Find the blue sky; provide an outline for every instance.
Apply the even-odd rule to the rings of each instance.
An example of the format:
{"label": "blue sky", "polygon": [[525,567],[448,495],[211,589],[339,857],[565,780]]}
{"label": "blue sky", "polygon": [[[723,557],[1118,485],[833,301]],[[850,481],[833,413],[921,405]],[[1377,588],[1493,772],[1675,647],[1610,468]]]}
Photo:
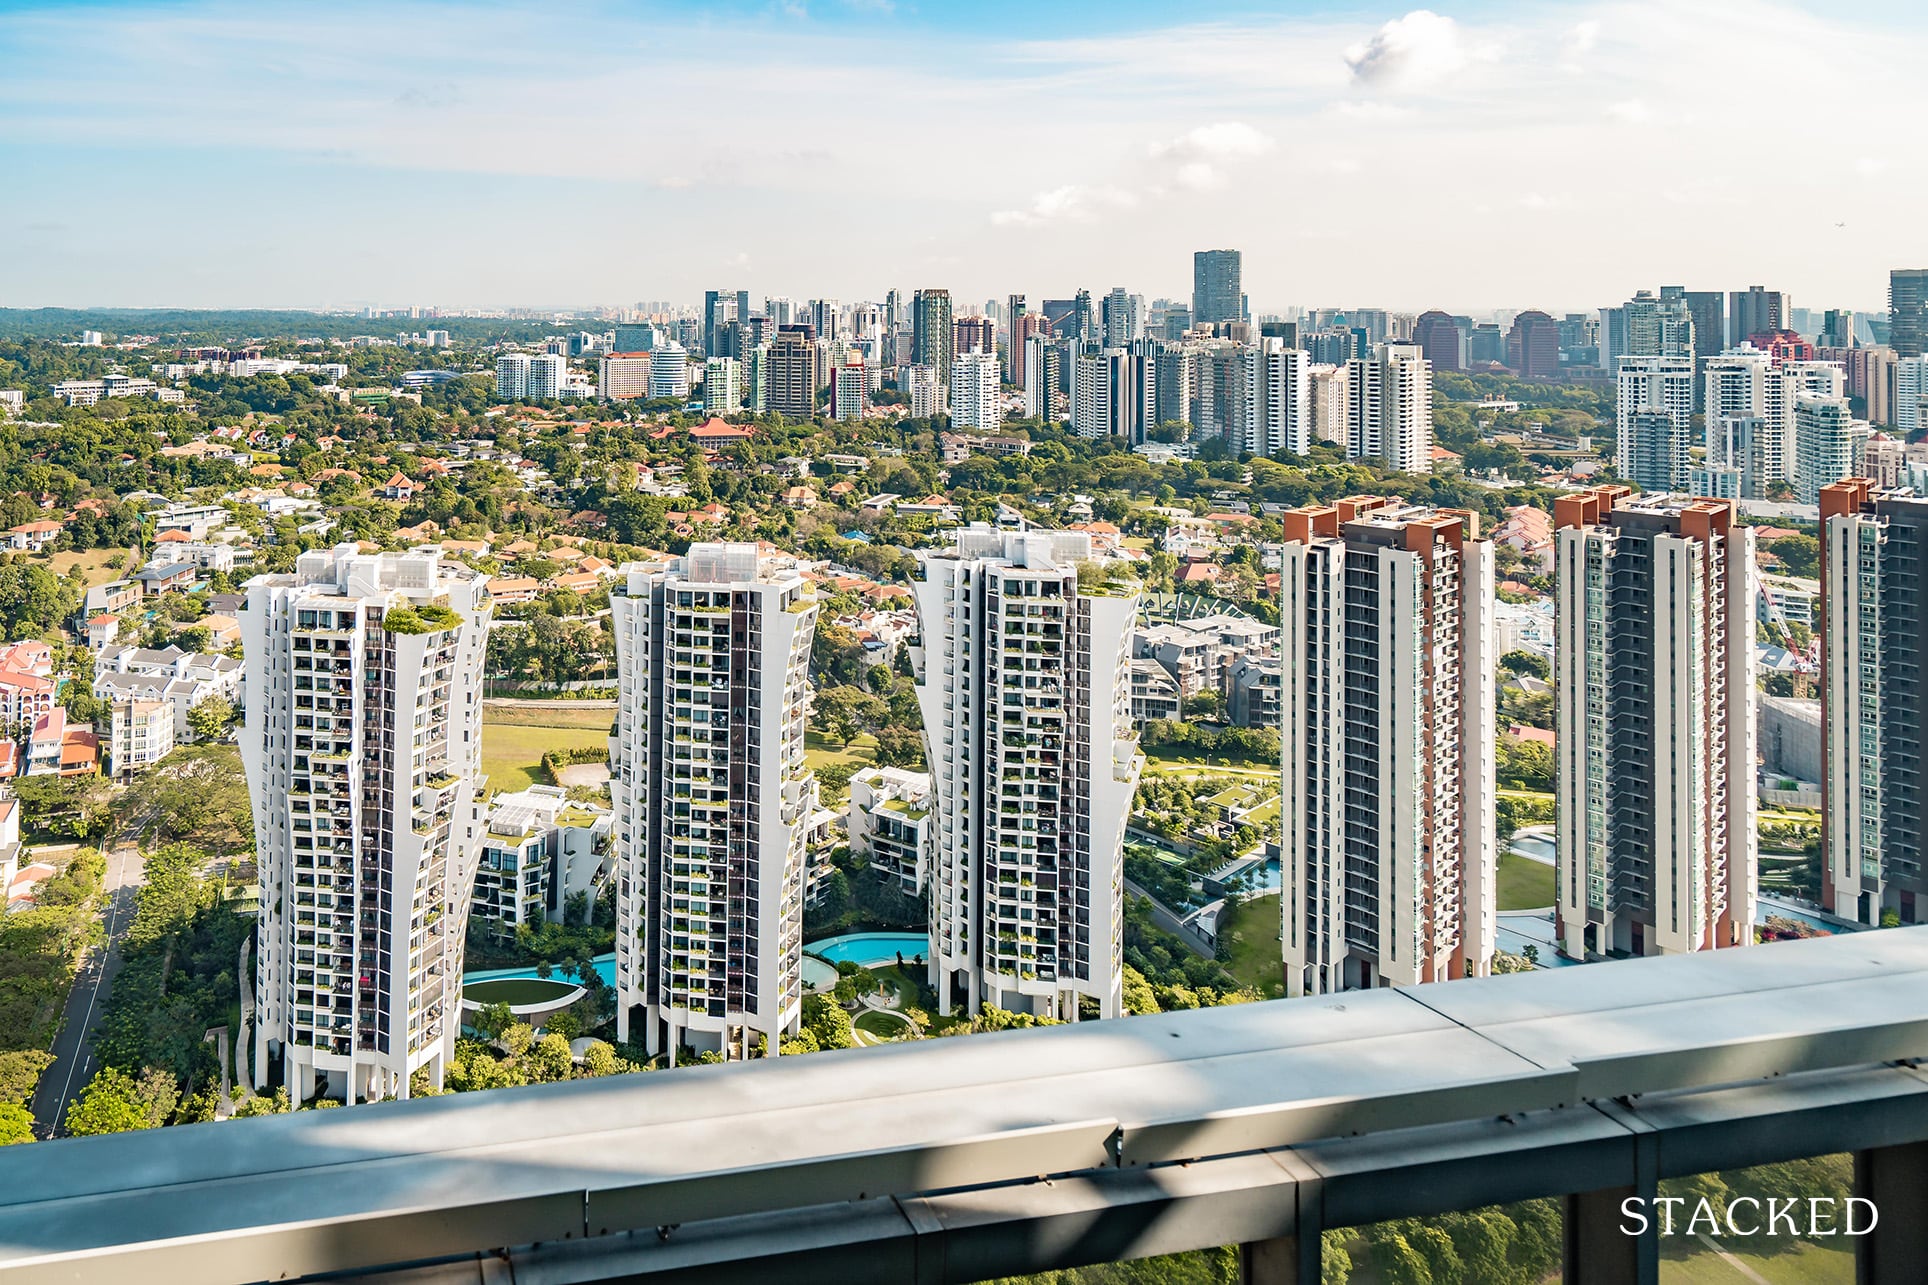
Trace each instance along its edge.
{"label": "blue sky", "polygon": [[1418,11],[1401,6],[808,0],[551,6],[388,3],[278,9],[209,2],[0,3],[0,305],[576,305],[692,298],[708,286],[801,297],[876,298],[890,288],[948,285],[965,300],[1113,287],[1183,296],[1193,248],[1239,246],[1254,305],[1591,308],[1665,281],[1697,288],[1784,287],[1804,306],[1880,306],[1888,268],[1920,257],[1928,174],[1905,145],[1928,41],[1908,5],[1867,5],[1839,16],[1768,3],[1463,4]]}

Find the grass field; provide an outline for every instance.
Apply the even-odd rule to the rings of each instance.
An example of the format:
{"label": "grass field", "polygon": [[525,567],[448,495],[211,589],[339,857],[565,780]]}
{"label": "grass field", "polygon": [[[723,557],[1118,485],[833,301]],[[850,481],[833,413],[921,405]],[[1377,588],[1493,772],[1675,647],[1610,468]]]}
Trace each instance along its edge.
{"label": "grass field", "polygon": [[1226,967],[1240,983],[1269,998],[1282,997],[1284,993],[1280,933],[1280,907],[1277,893],[1242,902],[1231,916],[1220,918],[1219,937],[1228,943],[1230,958]]}
{"label": "grass field", "polygon": [[1773,1285],[1848,1285],[1856,1279],[1853,1251],[1845,1247],[1803,1243],[1785,1252],[1763,1255],[1735,1248],[1726,1251],[1741,1264],[1739,1268],[1704,1243],[1681,1236],[1663,1239],[1659,1279],[1671,1285],[1744,1285],[1748,1282],[1764,1280]]}
{"label": "grass field", "polygon": [[529,978],[506,978],[471,983],[463,986],[463,998],[485,1004],[502,1003],[513,1005],[522,1005],[546,1003],[561,999],[576,987],[572,983],[551,979]]}
{"label": "grass field", "polygon": [[1500,855],[1498,867],[1497,907],[1499,911],[1534,909],[1554,905],[1554,867],[1511,853]]}
{"label": "grass field", "polygon": [[857,1031],[865,1033],[882,1040],[889,1040],[913,1034],[913,1028],[907,1019],[895,1014],[866,1009],[855,1016],[852,1027]]}
{"label": "grass field", "polygon": [[1160,747],[1143,750],[1147,758],[1147,771],[1181,775],[1205,774],[1249,777],[1266,777],[1276,782],[1280,772],[1280,766],[1225,760],[1215,757],[1207,758],[1194,755],[1186,756],[1177,747]]}
{"label": "grass field", "polygon": [[108,566],[109,561],[117,557],[127,559],[128,549],[114,547],[81,551],[64,551],[50,555],[46,562],[51,572],[64,579],[76,566],[81,570],[88,588],[116,579],[131,567],[125,563],[120,571]]}
{"label": "grass field", "polygon": [[541,764],[542,755],[552,750],[606,746],[612,714],[608,708],[570,709],[565,701],[552,710],[547,708],[485,706],[483,723],[482,764],[491,791],[517,791],[532,785],[554,783]]}
{"label": "grass field", "polygon": [[864,733],[856,735],[848,746],[839,746],[835,740],[813,730],[806,733],[806,763],[812,771],[819,771],[832,764],[847,763],[861,767],[874,763],[876,741],[874,736]]}

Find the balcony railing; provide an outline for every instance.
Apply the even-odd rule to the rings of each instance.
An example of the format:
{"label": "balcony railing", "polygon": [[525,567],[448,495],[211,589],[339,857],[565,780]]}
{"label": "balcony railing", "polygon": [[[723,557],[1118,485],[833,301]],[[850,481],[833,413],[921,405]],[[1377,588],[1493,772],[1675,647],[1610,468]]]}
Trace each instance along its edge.
{"label": "balcony railing", "polygon": [[1676,1176],[1854,1151],[1860,1189],[1882,1216],[1856,1246],[1862,1281],[1917,1281],[1928,1255],[1928,1074],[1928,927],[1715,952],[771,1060],[0,1148],[0,1281],[294,1280],[331,1273],[391,1281],[706,1279],[865,1282],[959,1282],[1239,1243],[1250,1282],[1318,1281],[1322,1231],[1550,1195],[1566,1200],[1567,1282],[1655,1280],[1659,1223],[1623,1236],[1621,1202]]}

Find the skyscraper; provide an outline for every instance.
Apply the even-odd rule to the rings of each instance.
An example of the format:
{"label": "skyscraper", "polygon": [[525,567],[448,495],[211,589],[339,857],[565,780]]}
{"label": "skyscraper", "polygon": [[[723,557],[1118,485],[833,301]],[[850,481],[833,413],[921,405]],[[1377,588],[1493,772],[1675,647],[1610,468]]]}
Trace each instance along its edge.
{"label": "skyscraper", "polygon": [[912,364],[927,365],[937,369],[939,384],[949,387],[955,339],[950,291],[946,289],[920,289],[914,293],[912,309]]}
{"label": "skyscraper", "polygon": [[868,404],[869,381],[867,368],[860,358],[838,366],[833,373],[830,391],[830,418],[840,421],[861,420]]}
{"label": "skyscraper", "polygon": [[1023,412],[1026,419],[1050,422],[1053,417],[1053,397],[1059,386],[1061,374],[1062,350],[1047,333],[1033,333],[1025,340],[1023,389],[1024,399]]}
{"label": "skyscraper", "polygon": [[658,345],[650,354],[650,398],[682,400],[689,395],[689,367],[687,350],[679,343],[672,341]]}
{"label": "skyscraper", "polygon": [[1888,344],[1898,358],[1917,357],[1928,352],[1928,268],[1891,270],[1889,293],[1890,330]]}
{"label": "skyscraper", "polygon": [[1283,635],[1284,829],[1281,866],[1284,957],[1288,995],[1487,975],[1496,943],[1495,761],[1493,744],[1496,589],[1493,551],[1471,513],[1409,506],[1376,496],[1287,511],[1280,605]]}
{"label": "skyscraper", "polygon": [[765,392],[766,411],[796,419],[808,419],[816,412],[816,392],[823,382],[823,356],[808,325],[785,325],[779,327],[776,337],[769,347],[767,386]]}
{"label": "skyscraper", "polygon": [[698,544],[684,557],[661,565],[628,564],[610,602],[618,665],[619,708],[611,740],[617,891],[616,978],[619,1036],[676,1058],[680,1046],[747,1058],[762,1041],[771,1055],[799,1024],[802,917],[807,858],[803,823],[815,800],[814,781],[804,760],[808,664],[818,609],[812,591],[792,562],[760,555],[755,544]]}
{"label": "skyscraper", "polygon": [[1797,502],[1818,505],[1822,488],[1853,475],[1856,450],[1856,426],[1845,397],[1801,393],[1796,397],[1795,416],[1798,465],[1795,489]]}
{"label": "skyscraper", "polygon": [[1792,328],[1791,307],[1787,295],[1779,291],[1771,291],[1757,285],[1745,291],[1734,291],[1729,293],[1729,323],[1733,342],[1751,341],[1756,334],[1769,334]]}
{"label": "skyscraper", "polygon": [[1727,346],[1724,299],[1721,291],[1696,291],[1682,290],[1680,296],[1693,322],[1693,354],[1698,364],[1720,352]]}
{"label": "skyscraper", "polygon": [[1439,310],[1432,310],[1421,314],[1414,324],[1411,342],[1432,365],[1434,371],[1459,371],[1465,368],[1465,334],[1453,316]]}
{"label": "skyscraper", "polygon": [[740,357],[740,353],[724,351],[723,336],[725,327],[731,322],[747,323],[750,314],[748,290],[728,291],[708,290],[704,296],[701,340],[705,357],[725,356]]}
{"label": "skyscraper", "polygon": [[1002,320],[1005,342],[1003,350],[1004,368],[1004,382],[1016,387],[1022,387],[1023,344],[1027,334],[1021,322],[1028,314],[1026,295],[1014,293],[1007,296],[1004,316]]}
{"label": "skyscraper", "polygon": [[996,353],[996,325],[990,318],[983,316],[967,316],[956,319],[954,323],[953,357],[970,352]]}
{"label": "skyscraper", "polygon": [[1241,251],[1221,249],[1194,252],[1194,277],[1192,301],[1192,325],[1242,321]]}
{"label": "skyscraper", "polygon": [[1516,315],[1507,336],[1507,365],[1524,378],[1555,378],[1560,372],[1560,324],[1547,314],[1536,310],[1527,310]]}
{"label": "skyscraper", "polygon": [[1380,459],[1398,472],[1429,473],[1433,435],[1430,363],[1411,345],[1381,344],[1371,357],[1355,358],[1348,363],[1347,453],[1349,459]]}
{"label": "skyscraper", "polygon": [[1912,437],[1928,426],[1928,356],[1917,355],[1910,357],[1902,357],[1892,362],[1894,396],[1889,411],[1889,422],[1903,437]]}
{"label": "skyscraper", "polygon": [[1676,287],[1670,287],[1658,299],[1649,291],[1641,290],[1623,307],[1624,347],[1616,347],[1614,355],[1618,357],[1672,356],[1693,359],[1696,343],[1694,322],[1681,291]]}
{"label": "skyscraper", "polygon": [[1632,497],[1626,487],[1606,486],[1555,500],[1557,607],[1556,646],[1557,809],[1556,934],[1571,957],[1667,954],[1750,943],[1754,918],[1756,833],[1753,783],[1756,765],[1754,536],[1751,529],[1735,525],[1733,502],[1666,495]]}
{"label": "skyscraper", "polygon": [[1092,1000],[1102,1018],[1122,1012],[1123,833],[1143,761],[1128,720],[1130,638],[1137,606],[1135,589],[1081,586],[1078,568],[1092,557],[1089,536],[1073,532],[1002,532],[980,527],[958,533],[954,550],[928,557],[916,595],[925,652],[919,685],[938,819],[931,880],[931,980],[945,1014],[961,1003],[973,1013],[985,1005],[1076,1020],[1080,999]]}
{"label": "skyscraper", "polygon": [[1282,339],[1268,338],[1243,350],[1243,356],[1250,369],[1246,384],[1250,405],[1244,418],[1248,436],[1239,448],[1256,455],[1307,454],[1313,442],[1311,417],[1310,362],[1306,352],[1286,345]]}
{"label": "skyscraper", "polygon": [[912,418],[928,419],[945,412],[947,404],[944,386],[938,382],[936,367],[924,365],[911,365],[903,368],[903,390],[909,397],[909,413]]}
{"label": "skyscraper", "polygon": [[1128,347],[1131,342],[1143,337],[1143,320],[1139,298],[1128,294],[1122,286],[1112,289],[1102,302],[1103,343],[1108,347]]}
{"label": "skyscraper", "polygon": [[734,414],[741,409],[742,397],[741,365],[736,359],[728,357],[712,357],[706,362],[703,385],[705,409],[711,414],[722,415]]}
{"label": "skyscraper", "polygon": [[968,431],[994,433],[1001,427],[1003,417],[997,355],[994,350],[975,350],[957,355],[953,365],[949,399],[952,428]]}
{"label": "skyscraper", "polygon": [[1920,790],[1924,746],[1928,746],[1928,696],[1920,681],[1928,648],[1928,598],[1923,577],[1928,571],[1928,498],[1913,490],[1876,491],[1865,478],[1833,483],[1821,489],[1821,594],[1818,620],[1823,673],[1823,906],[1843,918],[1874,926],[1890,910],[1905,924],[1921,923],[1928,912],[1923,858],[1928,854],[1928,805]]}
{"label": "skyscraper", "polygon": [[480,756],[481,676],[491,605],[481,577],[430,552],[363,554],[351,543],[299,554],[294,571],[249,580],[241,634],[249,679],[241,751],[252,804],[262,891],[256,964],[255,1087],[266,1088],[272,1050],[279,1050],[284,1082],[297,1103],[323,1093],[352,1101],[409,1096],[411,1077],[420,1070],[439,1088],[459,1030],[464,932],[482,837]]}
{"label": "skyscraper", "polygon": [[1620,362],[1617,380],[1616,411],[1617,445],[1616,466],[1621,476],[1644,490],[1678,490],[1687,487],[1693,411],[1693,363],[1690,355],[1668,356],[1628,356]]}
{"label": "skyscraper", "polygon": [[1025,366],[1025,353],[1028,342],[1035,335],[1049,336],[1049,326],[1042,314],[1028,313],[1017,314],[1011,323],[1011,350],[1007,355],[1010,367],[1006,381],[1019,388],[1028,388]]}

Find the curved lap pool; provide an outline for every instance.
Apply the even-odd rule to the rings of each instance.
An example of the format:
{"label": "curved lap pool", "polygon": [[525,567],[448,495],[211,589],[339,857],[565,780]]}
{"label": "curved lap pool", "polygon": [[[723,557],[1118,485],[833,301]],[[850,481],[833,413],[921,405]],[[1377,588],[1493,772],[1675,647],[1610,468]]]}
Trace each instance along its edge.
{"label": "curved lap pool", "polygon": [[831,963],[849,962],[864,966],[895,963],[897,954],[901,954],[907,964],[918,958],[929,958],[929,935],[922,933],[861,933],[828,938],[805,944],[804,951]]}

